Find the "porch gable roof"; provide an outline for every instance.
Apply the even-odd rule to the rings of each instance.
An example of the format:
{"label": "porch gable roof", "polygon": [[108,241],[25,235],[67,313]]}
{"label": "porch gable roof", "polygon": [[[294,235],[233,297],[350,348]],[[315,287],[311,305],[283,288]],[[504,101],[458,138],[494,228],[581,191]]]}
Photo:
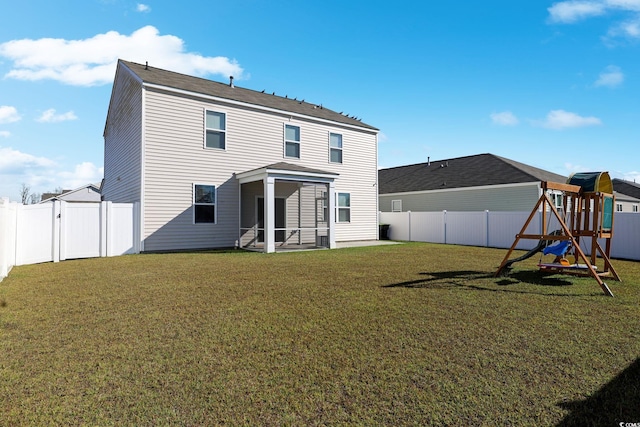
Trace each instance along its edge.
{"label": "porch gable roof", "polygon": [[299,181],[322,182],[333,182],[339,175],[338,173],[326,171],[288,163],[284,162],[279,162],[273,164],[264,166],[259,168],[235,174],[236,178],[241,184],[261,180],[268,176],[272,176],[276,178]]}

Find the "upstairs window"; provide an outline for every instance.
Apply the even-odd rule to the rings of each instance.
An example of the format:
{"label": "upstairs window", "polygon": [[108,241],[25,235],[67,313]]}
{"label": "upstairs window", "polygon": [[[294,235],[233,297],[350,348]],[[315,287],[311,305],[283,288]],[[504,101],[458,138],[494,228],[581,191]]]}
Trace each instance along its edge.
{"label": "upstairs window", "polygon": [[343,163],[342,135],[335,133],[329,133],[329,146],[330,154],[329,152],[330,162],[335,163]]}
{"label": "upstairs window", "polygon": [[216,187],[212,185],[194,184],[193,196],[194,212],[194,223],[216,223]]}
{"label": "upstairs window", "polygon": [[350,193],[337,193],[337,222],[350,222]]}
{"label": "upstairs window", "polygon": [[638,211],[639,206],[636,204],[637,205],[633,205],[632,208],[632,212],[636,212],[636,214],[639,210]]}
{"label": "upstairs window", "polygon": [[285,157],[300,158],[300,127],[292,125],[285,125],[285,148],[284,146]]}
{"label": "upstairs window", "polygon": [[210,148],[222,149],[223,151],[226,147],[226,114],[207,110],[205,120],[205,147]]}
{"label": "upstairs window", "polygon": [[622,212],[623,210],[623,205],[620,203],[616,203],[616,212]]}

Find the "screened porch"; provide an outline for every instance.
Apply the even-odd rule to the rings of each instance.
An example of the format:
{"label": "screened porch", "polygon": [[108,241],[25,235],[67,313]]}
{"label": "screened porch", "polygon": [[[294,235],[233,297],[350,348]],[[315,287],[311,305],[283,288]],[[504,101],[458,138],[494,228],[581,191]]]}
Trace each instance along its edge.
{"label": "screened porch", "polygon": [[243,249],[270,252],[310,249],[331,248],[335,247],[334,217],[334,181],[336,174],[281,163],[236,175],[240,183],[240,217],[239,246]]}

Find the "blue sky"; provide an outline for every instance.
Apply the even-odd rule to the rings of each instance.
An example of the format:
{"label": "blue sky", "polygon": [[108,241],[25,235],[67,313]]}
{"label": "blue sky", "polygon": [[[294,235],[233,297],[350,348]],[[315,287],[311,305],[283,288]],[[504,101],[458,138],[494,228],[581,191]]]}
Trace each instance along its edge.
{"label": "blue sky", "polygon": [[308,1],[270,0],[183,1],[71,0],[60,2],[23,0],[4,9],[0,18],[0,196],[18,200],[22,182],[38,194],[60,187],[69,189],[101,180],[103,163],[103,131],[117,57],[225,82],[233,73],[236,85],[304,99],[355,116],[380,129],[379,167],[387,167],[489,152],[564,175],[579,171],[608,171],[614,177],[640,181],[640,0],[546,1],[542,0],[432,1]]}

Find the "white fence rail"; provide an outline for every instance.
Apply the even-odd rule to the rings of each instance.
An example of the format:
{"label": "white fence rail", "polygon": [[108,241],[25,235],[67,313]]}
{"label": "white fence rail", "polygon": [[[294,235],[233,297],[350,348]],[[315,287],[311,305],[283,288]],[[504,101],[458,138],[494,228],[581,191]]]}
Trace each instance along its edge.
{"label": "white fence rail", "polygon": [[[531,212],[443,212],[379,212],[379,220],[380,224],[389,224],[389,239],[397,240],[505,248],[511,247],[516,234],[520,232]],[[615,213],[614,233],[611,243],[611,258],[640,260],[640,213]],[[540,233],[542,217],[539,211],[527,228],[527,233],[534,234]],[[530,239],[522,239],[515,248],[527,250],[535,247],[538,242]],[[561,227],[553,216],[549,220],[548,230],[552,231]],[[587,250],[590,246],[590,239],[581,239],[581,245]]]}
{"label": "white fence rail", "polygon": [[114,256],[139,252],[139,203],[115,204],[111,202],[91,203],[69,203],[61,201],[32,205],[23,205],[0,198],[0,278],[5,277],[13,266],[46,262],[56,262],[68,259]]}

